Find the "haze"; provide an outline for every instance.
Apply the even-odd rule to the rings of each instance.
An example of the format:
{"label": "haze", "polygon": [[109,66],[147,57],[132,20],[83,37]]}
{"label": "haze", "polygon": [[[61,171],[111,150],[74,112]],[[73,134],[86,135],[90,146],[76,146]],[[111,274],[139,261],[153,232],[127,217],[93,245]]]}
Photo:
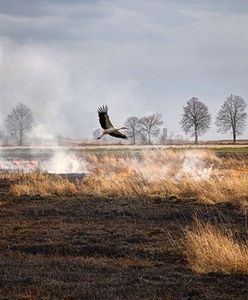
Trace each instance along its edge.
{"label": "haze", "polygon": [[[112,122],[117,126],[123,124],[127,117],[135,115],[139,117],[155,112],[162,113],[165,127],[177,134],[182,134],[179,123],[182,112],[182,107],[190,97],[195,96],[208,104],[214,122],[217,111],[227,96],[232,93],[237,94],[248,100],[248,36],[246,30],[248,26],[248,2],[244,0],[200,1],[196,0],[160,1],[133,0],[113,1],[92,1],[60,0],[54,1],[0,0],[0,94],[1,128],[6,115],[16,103],[22,102],[30,106],[33,111],[37,126],[42,125],[48,133],[81,138],[92,137],[92,131],[99,128],[96,107],[102,104],[109,105]],[[225,138],[230,136],[217,134],[212,121],[212,127],[202,139]],[[248,129],[242,137],[247,138]]]}

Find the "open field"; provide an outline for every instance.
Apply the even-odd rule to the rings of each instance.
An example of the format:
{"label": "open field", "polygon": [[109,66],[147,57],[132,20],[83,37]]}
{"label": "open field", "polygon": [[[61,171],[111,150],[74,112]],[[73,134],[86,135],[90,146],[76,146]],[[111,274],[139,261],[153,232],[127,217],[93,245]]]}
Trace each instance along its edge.
{"label": "open field", "polygon": [[228,143],[224,144],[201,144],[196,146],[192,144],[184,145],[127,145],[129,144],[121,145],[109,145],[105,144],[99,145],[90,145],[78,146],[74,145],[68,146],[51,146],[47,145],[41,146],[4,146],[0,148],[1,157],[6,157],[37,158],[44,158],[48,157],[57,149],[67,151],[71,151],[75,153],[90,153],[100,155],[111,153],[111,154],[136,153],[142,151],[156,150],[179,149],[184,149],[182,150],[191,149],[199,149],[212,150],[218,153],[223,154],[229,153],[230,154],[241,153],[248,154],[248,142],[244,144],[234,144],[236,145]]}
{"label": "open field", "polygon": [[[74,180],[45,173],[0,173],[0,226],[1,230],[0,249],[0,299],[136,299],[248,299],[248,155],[247,147],[229,147],[224,148],[212,147],[207,149],[183,148],[148,148],[121,150],[113,148],[101,149],[73,149],[77,157],[82,159],[90,174],[83,179]],[[16,148],[9,151],[11,157],[21,157],[20,152],[25,157],[35,152]],[[51,154],[44,150],[42,154],[36,152],[35,157],[47,157]]]}

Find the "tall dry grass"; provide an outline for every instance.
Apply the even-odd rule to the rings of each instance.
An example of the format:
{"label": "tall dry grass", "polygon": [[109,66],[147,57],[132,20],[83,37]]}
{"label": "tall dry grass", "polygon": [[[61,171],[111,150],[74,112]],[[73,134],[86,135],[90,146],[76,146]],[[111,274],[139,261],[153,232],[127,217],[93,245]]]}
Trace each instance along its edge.
{"label": "tall dry grass", "polygon": [[196,199],[201,202],[207,203],[228,202],[248,202],[248,160],[239,158],[221,159],[216,156],[214,152],[203,150],[194,150],[186,151],[178,150],[172,150],[148,151],[141,153],[139,157],[132,157],[106,156],[98,158],[94,156],[87,157],[92,173],[83,183],[80,188],[84,193],[104,194],[118,196],[141,196],[150,197],[157,196],[166,198],[171,197]]}
{"label": "tall dry grass", "polygon": [[15,196],[29,195],[30,196],[38,195],[45,196],[54,196],[74,194],[77,192],[76,185],[68,180],[69,179],[52,178],[46,174],[34,173],[36,174],[29,174],[19,175],[19,182],[12,184],[10,188],[10,193]]}
{"label": "tall dry grass", "polygon": [[198,222],[194,228],[186,232],[185,245],[185,252],[189,263],[193,271],[197,273],[203,273],[216,272],[229,274],[234,273],[248,273],[248,244],[244,242],[240,242],[235,240],[231,231],[224,228],[218,228],[208,224],[204,225]]}
{"label": "tall dry grass", "polygon": [[90,175],[80,182],[71,182],[66,179],[51,177],[45,174],[29,174],[20,176],[14,175],[15,179],[11,189],[11,193],[18,196],[26,194],[31,195],[37,194],[44,195],[61,195],[70,193],[107,195],[111,195],[119,197],[158,197],[167,198],[171,197],[187,199],[195,199],[204,203],[233,202],[238,202],[244,204],[248,204],[248,159],[233,158],[227,159],[219,159],[212,150],[188,150],[177,149],[173,150],[147,150],[135,155],[129,153],[125,156],[121,155],[109,154],[104,156],[90,155],[86,155],[85,158],[89,167]]}

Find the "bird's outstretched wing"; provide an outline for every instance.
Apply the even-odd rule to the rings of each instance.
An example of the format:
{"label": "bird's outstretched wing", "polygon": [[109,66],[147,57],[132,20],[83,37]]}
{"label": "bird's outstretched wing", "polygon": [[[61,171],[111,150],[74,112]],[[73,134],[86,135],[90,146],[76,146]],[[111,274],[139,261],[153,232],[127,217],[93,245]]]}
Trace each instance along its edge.
{"label": "bird's outstretched wing", "polygon": [[117,130],[111,133],[109,133],[109,135],[117,138],[127,139],[128,137]]}
{"label": "bird's outstretched wing", "polygon": [[109,121],[108,111],[108,107],[103,105],[103,106],[98,108],[98,112],[99,120],[100,124],[103,129],[107,129],[113,127],[113,126],[110,120]]}

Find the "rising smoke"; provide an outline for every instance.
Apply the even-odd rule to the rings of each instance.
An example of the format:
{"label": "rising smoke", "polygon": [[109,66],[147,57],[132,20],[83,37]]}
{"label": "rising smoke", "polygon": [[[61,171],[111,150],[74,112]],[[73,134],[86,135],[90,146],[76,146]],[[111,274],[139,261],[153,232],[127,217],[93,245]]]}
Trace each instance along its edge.
{"label": "rising smoke", "polygon": [[[109,76],[106,72],[106,64],[93,58],[92,52],[85,50],[83,57],[81,50],[77,48],[63,51],[51,45],[29,44],[20,44],[9,39],[0,37],[0,73],[5,75],[0,80],[1,107],[0,128],[5,131],[5,126],[4,121],[6,116],[17,103],[21,102],[29,106],[33,113],[35,122],[34,126],[43,126],[51,134],[56,136],[59,134],[63,136],[80,138],[85,137],[92,138],[92,133],[95,129],[100,127],[98,121],[96,110],[99,105],[106,104],[111,107],[112,120],[116,126],[123,124],[126,118],[130,115],[130,111],[135,114],[139,114],[142,109],[140,102],[141,97],[137,91],[137,85],[135,81],[130,79],[120,80],[113,78],[109,81]],[[134,98],[136,102],[135,109],[133,105]]]}
{"label": "rising smoke", "polygon": [[178,173],[176,174],[175,179],[179,181],[183,179],[188,177],[190,179],[198,181],[205,180],[209,180],[213,167],[213,162],[206,161],[206,153],[203,151],[193,151],[193,152],[188,150],[184,152],[184,155],[182,165]]}
{"label": "rising smoke", "polygon": [[106,177],[111,178],[111,177],[115,178],[119,174],[123,174],[123,176],[130,176],[137,177],[144,180],[144,182],[153,183],[174,179],[176,181],[191,180],[198,181],[209,180],[211,176],[213,168],[220,161],[213,152],[202,150],[160,150],[146,150],[137,155],[133,155],[126,158],[111,156],[106,156],[103,160],[93,159],[91,164],[88,165],[90,169],[94,166],[95,170],[99,170],[104,173]]}
{"label": "rising smoke", "polygon": [[88,171],[87,164],[84,159],[76,157],[77,156],[73,153],[68,153],[64,151],[58,149],[58,150],[54,152],[54,154],[50,160],[48,161],[43,161],[40,163],[40,167],[41,171],[45,171],[51,173],[59,174],[72,173],[87,173]]}
{"label": "rising smoke", "polygon": [[171,177],[178,181],[180,181],[186,178],[198,181],[203,180],[209,180],[213,166],[213,162],[209,161],[209,153],[202,150],[195,151],[193,150],[186,150],[184,151],[160,151],[149,154],[150,153],[143,154],[144,159],[144,163],[142,164],[135,163],[135,168],[142,174],[144,178],[150,182],[159,181]]}

